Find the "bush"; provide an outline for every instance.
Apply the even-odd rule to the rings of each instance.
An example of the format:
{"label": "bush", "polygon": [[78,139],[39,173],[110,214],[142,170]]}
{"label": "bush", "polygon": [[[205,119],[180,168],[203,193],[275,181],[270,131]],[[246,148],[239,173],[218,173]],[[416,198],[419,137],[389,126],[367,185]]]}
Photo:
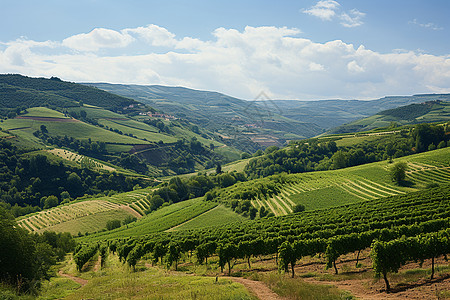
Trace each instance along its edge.
{"label": "bush", "polygon": [[294,206],[293,209],[293,213],[297,213],[305,211],[305,206],[301,204],[298,204]]}
{"label": "bush", "polygon": [[119,220],[108,220],[106,224],[106,228],[107,230],[111,230],[121,227],[121,221]]}
{"label": "bush", "polygon": [[390,173],[392,181],[396,182],[399,185],[401,185],[404,181],[406,178],[406,174],[407,164],[404,162],[400,162],[395,164],[394,165],[391,169],[391,173]]}

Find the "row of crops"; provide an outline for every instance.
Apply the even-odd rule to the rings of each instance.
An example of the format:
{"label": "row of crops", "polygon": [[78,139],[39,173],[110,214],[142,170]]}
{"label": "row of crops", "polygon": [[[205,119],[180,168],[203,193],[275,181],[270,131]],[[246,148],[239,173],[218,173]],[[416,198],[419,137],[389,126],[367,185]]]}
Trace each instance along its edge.
{"label": "row of crops", "polygon": [[[412,260],[434,259],[440,255],[444,255],[450,252],[449,242],[450,208],[450,185],[403,195],[397,195],[385,198],[362,202],[334,208],[238,223],[208,229],[161,233],[126,239],[115,238],[107,241],[111,250],[117,252],[121,260],[133,266],[146,254],[156,262],[165,258],[167,262],[176,264],[182,253],[194,251],[200,264],[212,256],[218,256],[220,267],[231,269],[233,259],[245,259],[250,263],[250,258],[262,255],[275,255],[282,269],[288,270],[289,266],[294,272],[294,266],[305,257],[320,254],[326,258],[326,266],[334,269],[337,274],[340,265],[336,262],[340,256],[370,248],[375,271],[384,275],[387,290],[389,287],[387,273],[396,272],[401,265]],[[399,245],[401,255],[390,255],[396,249],[394,245]],[[92,239],[86,248],[92,244]]]}
{"label": "row of crops", "polygon": [[18,220],[18,225],[32,232],[35,232],[55,225],[74,220],[80,219],[84,217],[110,211],[123,209],[126,207],[135,214],[144,215],[145,211],[149,209],[149,203],[146,197],[150,190],[148,189],[144,189],[111,196],[85,200],[58,206],[51,209],[29,215],[26,217]]}

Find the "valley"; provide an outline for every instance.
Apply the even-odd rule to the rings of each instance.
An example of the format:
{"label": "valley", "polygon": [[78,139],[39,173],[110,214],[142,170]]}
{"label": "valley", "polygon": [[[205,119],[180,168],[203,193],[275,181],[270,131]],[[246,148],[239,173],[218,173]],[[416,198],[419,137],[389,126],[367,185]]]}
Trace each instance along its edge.
{"label": "valley", "polygon": [[[371,107],[387,109],[367,118],[324,132],[344,120],[341,116],[362,107],[370,112],[366,103],[342,103],[342,111],[324,127],[296,121],[257,102],[250,103],[217,93],[170,87],[91,84],[97,88],[54,79],[33,78],[16,75],[1,75],[0,190],[1,242],[16,251],[0,252],[12,262],[1,271],[0,296],[15,299],[112,299],[123,298],[212,299],[445,299],[449,297],[449,268],[446,258],[449,249],[450,141],[446,95],[428,95],[374,100]],[[21,292],[9,288],[17,283],[12,275],[25,277]],[[244,125],[254,121],[249,115],[263,116],[264,122],[255,127]],[[279,102],[295,114],[301,103]],[[315,109],[327,104],[319,100]],[[409,105],[392,108],[395,103]],[[120,94],[109,94],[100,88]]]}

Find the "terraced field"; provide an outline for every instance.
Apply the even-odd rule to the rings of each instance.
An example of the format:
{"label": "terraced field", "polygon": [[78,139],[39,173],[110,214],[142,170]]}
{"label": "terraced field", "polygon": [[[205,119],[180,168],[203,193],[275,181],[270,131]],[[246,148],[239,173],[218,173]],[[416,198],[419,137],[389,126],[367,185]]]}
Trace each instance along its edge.
{"label": "terraced field", "polygon": [[72,152],[68,150],[60,149],[50,149],[52,150],[47,150],[48,152],[53,154],[64,159],[75,162],[83,168],[86,168],[99,171],[100,170],[108,171],[110,172],[117,171],[116,169],[108,165],[99,162],[95,160],[85,156]]}
{"label": "terraced field", "polygon": [[248,220],[248,219],[234,212],[230,209],[222,205],[219,205],[205,212],[194,218],[176,226],[169,229],[168,232],[174,231],[189,230],[221,225],[226,224],[233,222],[238,222]]}
{"label": "terraced field", "polygon": [[[142,217],[149,206],[146,196],[150,191],[150,189],[145,189],[119,194],[112,196],[80,201],[63,205],[40,212],[18,218],[18,225],[32,232],[41,232],[47,230],[53,230],[57,231],[70,229],[70,232],[88,232],[96,231],[103,228],[107,220],[107,216],[114,216],[109,219],[121,216],[120,220],[127,216]],[[86,230],[86,224],[90,224],[89,230]]]}
{"label": "terraced field", "polygon": [[408,164],[407,178],[410,182],[410,186],[397,186],[390,180],[389,171],[392,165],[385,161],[338,170],[290,175],[296,177],[296,183],[286,186],[278,195],[252,200],[252,205],[259,210],[261,206],[278,216],[291,213],[295,205],[300,204],[304,205],[307,210],[319,209],[390,196],[401,194],[423,188],[431,183],[444,184],[450,182],[450,148],[445,148],[398,159]]}
{"label": "terraced field", "polygon": [[206,212],[211,211],[219,204],[205,201],[201,198],[195,198],[163,207],[141,218],[137,221],[130,224],[114,230],[106,232],[102,232],[94,235],[90,235],[81,239],[85,241],[94,240],[114,239],[117,238],[132,237],[164,231],[177,226],[204,214]]}

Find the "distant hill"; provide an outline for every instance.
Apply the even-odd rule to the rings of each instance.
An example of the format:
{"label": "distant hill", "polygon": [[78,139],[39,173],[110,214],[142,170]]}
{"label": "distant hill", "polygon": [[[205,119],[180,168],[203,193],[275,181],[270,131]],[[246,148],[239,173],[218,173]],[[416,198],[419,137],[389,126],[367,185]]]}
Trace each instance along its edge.
{"label": "distant hill", "polygon": [[279,114],[277,110],[259,105],[257,101],[246,101],[215,92],[202,91],[179,87],[171,87],[155,85],[146,86],[99,83],[89,83],[89,85],[120,95],[137,100],[177,117],[182,118],[207,129],[221,134],[224,138],[224,142],[246,151],[255,151],[258,147],[252,144],[256,143],[263,147],[271,145],[283,145],[286,140],[305,138],[315,136],[323,131],[318,125],[308,122],[293,120]]}
{"label": "distant hill", "polygon": [[268,102],[267,105],[276,107],[280,114],[288,118],[299,121],[315,123],[323,129],[328,130],[353,121],[371,116],[385,110],[391,109],[411,104],[437,100],[446,101],[450,101],[450,94],[422,94],[424,95],[402,96],[389,96],[374,100],[362,101],[364,100],[331,100],[309,101],[285,100],[276,100]]}
{"label": "distant hill", "polygon": [[[450,121],[450,101],[433,100],[417,104],[412,104],[382,111],[372,116],[365,118],[343,125],[331,130],[329,133],[346,133],[370,130],[382,127],[387,127],[394,123],[397,125],[405,125],[421,123],[441,122]],[[441,96],[434,95],[433,98],[445,98],[449,95],[439,95]]]}
{"label": "distant hill", "polygon": [[3,136],[25,151],[52,147],[69,149],[81,155],[78,160],[90,163],[94,168],[98,168],[90,157],[125,169],[145,175],[161,176],[179,174],[197,171],[212,167],[219,163],[226,163],[240,158],[240,152],[219,142],[220,137],[183,119],[178,119],[166,114],[155,114],[155,109],[135,100],[107,92],[97,88],[63,81],[57,78],[33,78],[20,75],[0,75],[0,137]]}
{"label": "distant hill", "polygon": [[50,79],[28,77],[16,74],[0,74],[0,114],[4,115],[18,108],[36,107],[49,105],[57,107],[67,108],[68,107],[79,106],[79,101],[85,104],[92,105],[118,112],[129,105],[138,104],[135,100],[112,94],[99,89],[69,82],[62,81],[58,78],[54,77]]}

